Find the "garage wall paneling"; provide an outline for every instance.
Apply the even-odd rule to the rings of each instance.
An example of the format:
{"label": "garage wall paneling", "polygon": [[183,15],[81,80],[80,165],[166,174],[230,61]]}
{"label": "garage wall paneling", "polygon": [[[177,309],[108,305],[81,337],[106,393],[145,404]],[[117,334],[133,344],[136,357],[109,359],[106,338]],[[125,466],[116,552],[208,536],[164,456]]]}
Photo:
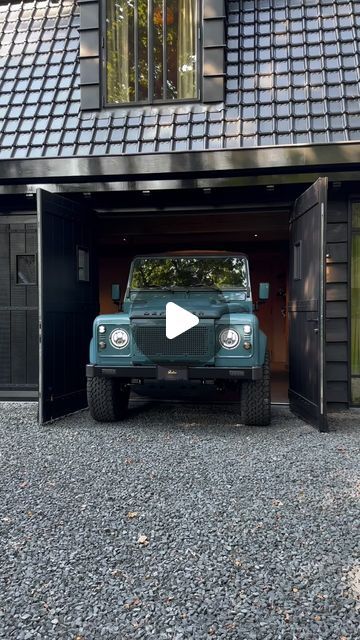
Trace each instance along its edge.
{"label": "garage wall paneling", "polygon": [[15,216],[0,216],[0,397],[12,397],[13,394],[36,395],[38,380],[38,297],[37,274],[37,228],[36,221],[30,217],[26,223],[23,217],[19,218]]}

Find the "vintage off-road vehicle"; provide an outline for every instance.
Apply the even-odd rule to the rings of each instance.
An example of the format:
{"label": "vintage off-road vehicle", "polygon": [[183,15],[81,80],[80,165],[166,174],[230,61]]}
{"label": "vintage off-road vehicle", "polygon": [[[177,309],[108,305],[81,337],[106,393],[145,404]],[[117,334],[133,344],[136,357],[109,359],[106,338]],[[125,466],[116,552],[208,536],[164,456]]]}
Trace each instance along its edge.
{"label": "vintage off-road vehicle", "polygon": [[[201,252],[194,254],[177,253],[136,257],[131,266],[128,283],[121,310],[116,314],[98,316],[95,320],[90,348],[90,363],[86,367],[88,400],[91,416],[98,421],[118,421],[126,415],[131,385],[153,380],[166,381],[174,386],[174,381],[200,381],[235,390],[239,397],[241,410],[240,420],[243,424],[263,426],[270,424],[270,374],[266,335],[260,330],[252,297],[248,260],[244,254],[231,254],[223,252]],[[166,338],[166,307],[171,302],[200,318],[198,324],[172,339]],[[259,301],[268,299],[269,284],[261,283],[259,287]],[[120,287],[113,284],[113,301],[120,303]]]}

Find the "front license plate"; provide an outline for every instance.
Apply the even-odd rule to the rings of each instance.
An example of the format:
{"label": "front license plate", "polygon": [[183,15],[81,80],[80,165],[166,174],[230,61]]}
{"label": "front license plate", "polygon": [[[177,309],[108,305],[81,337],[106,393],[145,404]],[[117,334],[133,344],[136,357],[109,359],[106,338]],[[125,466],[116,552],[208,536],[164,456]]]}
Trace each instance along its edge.
{"label": "front license plate", "polygon": [[181,381],[188,380],[188,369],[185,367],[161,366],[158,366],[157,372],[157,376],[158,380],[175,381]]}

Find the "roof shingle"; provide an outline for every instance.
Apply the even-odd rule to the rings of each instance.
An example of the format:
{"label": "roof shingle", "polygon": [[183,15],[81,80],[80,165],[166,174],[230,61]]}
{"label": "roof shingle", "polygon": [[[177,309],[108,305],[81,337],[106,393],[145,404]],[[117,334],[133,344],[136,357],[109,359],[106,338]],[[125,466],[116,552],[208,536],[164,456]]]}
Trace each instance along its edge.
{"label": "roof shingle", "polygon": [[79,46],[79,13],[76,0],[24,0],[0,5],[0,159],[143,153],[247,147],[360,140],[360,2],[355,0],[232,0],[227,2],[227,61],[226,94],[224,104],[210,106],[199,104],[110,109],[92,113],[80,113],[78,50]]}

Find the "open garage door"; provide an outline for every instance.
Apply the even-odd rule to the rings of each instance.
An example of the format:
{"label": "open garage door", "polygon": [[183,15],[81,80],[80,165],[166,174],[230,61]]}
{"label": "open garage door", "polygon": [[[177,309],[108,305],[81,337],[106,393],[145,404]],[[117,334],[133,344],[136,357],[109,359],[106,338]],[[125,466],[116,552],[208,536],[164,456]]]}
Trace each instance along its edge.
{"label": "open garage door", "polygon": [[325,268],[326,251],[325,246],[327,195],[327,178],[319,178],[311,187],[296,200],[290,222],[290,258],[289,281],[289,364],[290,368],[289,385],[289,398],[291,410],[305,420],[316,426],[322,431],[328,431],[326,410],[325,379]]}
{"label": "open garage door", "polygon": [[39,313],[40,335],[39,390],[39,422],[43,423],[57,417],[62,416],[86,406],[86,389],[85,366],[88,360],[89,344],[92,333],[92,323],[98,312],[98,282],[96,252],[94,244],[94,231],[95,217],[92,211],[79,204],[65,198],[39,189],[37,193],[38,225],[39,241],[38,245],[39,259]]}

